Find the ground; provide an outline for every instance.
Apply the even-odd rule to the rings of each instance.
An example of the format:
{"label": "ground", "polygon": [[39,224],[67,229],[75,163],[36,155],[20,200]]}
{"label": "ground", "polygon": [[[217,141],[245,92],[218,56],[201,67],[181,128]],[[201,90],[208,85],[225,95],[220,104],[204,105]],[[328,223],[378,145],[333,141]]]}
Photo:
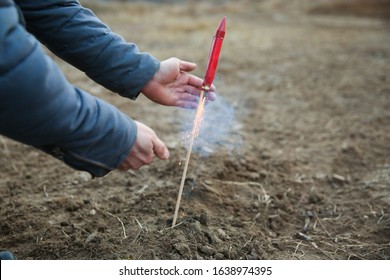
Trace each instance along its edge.
{"label": "ground", "polygon": [[111,103],[130,116],[150,126],[169,147],[171,155],[168,161],[155,160],[152,164],[137,171],[122,172],[114,171],[102,178],[91,179],[89,174],[74,170],[42,152],[2,136],[0,144],[0,247],[14,252],[21,259],[390,259],[390,69],[389,2],[376,0],[288,1],[277,0],[251,1],[222,1],[182,1],[109,3],[83,2],[116,32],[161,60],[175,56],[198,63],[195,74],[203,76],[212,36],[222,16],[227,16],[227,31],[215,83],[218,89],[218,100],[208,106],[202,129],[191,157],[177,227],[170,228],[176,202],[187,146],[185,136],[192,124],[193,111],[156,105],[141,95],[135,103],[112,93],[91,81],[82,73],[51,55],[74,84]]}

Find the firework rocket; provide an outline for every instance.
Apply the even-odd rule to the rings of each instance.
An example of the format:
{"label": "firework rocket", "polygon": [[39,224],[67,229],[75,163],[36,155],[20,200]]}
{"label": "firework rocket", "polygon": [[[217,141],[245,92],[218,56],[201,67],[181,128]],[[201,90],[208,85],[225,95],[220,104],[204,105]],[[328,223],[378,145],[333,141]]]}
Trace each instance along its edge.
{"label": "firework rocket", "polygon": [[208,60],[205,77],[203,83],[198,106],[194,123],[191,140],[187,154],[183,172],[180,186],[173,219],[172,226],[173,227],[175,226],[179,209],[182,194],[187,171],[188,165],[193,144],[194,140],[198,135],[202,117],[206,97],[205,95],[210,89],[214,79],[222,46],[226,31],[226,17],[224,17],[220,23],[213,38]]}

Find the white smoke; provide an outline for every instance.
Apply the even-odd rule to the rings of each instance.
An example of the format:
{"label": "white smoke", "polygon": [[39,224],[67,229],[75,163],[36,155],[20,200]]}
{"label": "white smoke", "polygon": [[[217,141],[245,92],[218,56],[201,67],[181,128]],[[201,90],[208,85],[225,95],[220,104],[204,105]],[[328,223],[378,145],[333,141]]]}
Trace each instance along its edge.
{"label": "white smoke", "polygon": [[[236,120],[234,107],[221,97],[219,94],[216,100],[207,104],[204,111],[198,137],[195,139],[192,152],[197,153],[202,156],[207,156],[216,151],[224,150],[228,152],[238,152],[242,144],[242,139],[239,132],[240,125]],[[195,110],[190,111],[186,110],[186,115],[183,119],[183,129],[182,129],[184,145],[188,147],[195,117]]]}

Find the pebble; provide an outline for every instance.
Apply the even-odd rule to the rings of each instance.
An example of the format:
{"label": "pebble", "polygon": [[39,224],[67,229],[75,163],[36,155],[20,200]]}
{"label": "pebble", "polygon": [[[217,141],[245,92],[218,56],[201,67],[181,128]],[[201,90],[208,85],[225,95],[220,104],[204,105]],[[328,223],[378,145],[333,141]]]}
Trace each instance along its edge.
{"label": "pebble", "polygon": [[84,172],[80,171],[79,173],[78,171],[77,177],[80,181],[85,183],[91,181],[92,177],[88,172]]}
{"label": "pebble", "polygon": [[184,256],[188,255],[189,257],[191,253],[190,247],[187,244],[183,243],[177,243],[179,244],[175,244],[174,247],[179,253],[180,255]]}
{"label": "pebble", "polygon": [[224,259],[224,255],[221,253],[216,253],[215,255],[215,259],[218,260],[223,260]]}
{"label": "pebble", "polygon": [[199,218],[199,222],[204,225],[207,225],[208,218],[207,213],[202,213]]}
{"label": "pebble", "polygon": [[222,240],[228,240],[229,238],[229,237],[223,229],[218,229],[217,232],[218,237]]}
{"label": "pebble", "polygon": [[199,250],[203,253],[209,256],[211,256],[215,254],[216,252],[217,251],[213,248],[209,246],[205,245],[201,247],[200,248]]}
{"label": "pebble", "polygon": [[92,242],[92,241],[96,241],[97,233],[98,232],[94,232],[89,235],[88,236],[85,241],[86,244]]}

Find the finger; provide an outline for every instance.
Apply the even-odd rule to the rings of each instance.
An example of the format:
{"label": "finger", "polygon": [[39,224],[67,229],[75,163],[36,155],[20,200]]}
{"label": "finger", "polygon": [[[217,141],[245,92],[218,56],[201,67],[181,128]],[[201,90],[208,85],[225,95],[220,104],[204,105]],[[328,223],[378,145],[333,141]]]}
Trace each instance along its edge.
{"label": "finger", "polygon": [[[179,99],[184,100],[197,101],[201,91],[199,88],[197,88],[190,86],[186,86],[185,89],[185,93],[181,94],[179,98]],[[211,90],[205,94],[207,100],[213,101],[216,100],[216,93]]]}
{"label": "finger", "polygon": [[157,157],[161,159],[161,160],[165,160],[169,158],[169,151],[165,144],[157,137],[155,138],[153,145],[153,150]]}
{"label": "finger", "polygon": [[145,164],[140,161],[136,160],[132,162],[128,167],[128,169],[134,170],[138,170]]}
{"label": "finger", "polygon": [[188,85],[193,86],[199,88],[201,88],[203,84],[203,79],[200,78],[194,75],[188,75]]}
{"label": "finger", "polygon": [[[203,79],[200,78],[194,75],[190,75],[189,73],[188,78],[188,85],[190,85],[198,88],[202,88],[203,84]],[[215,92],[216,88],[214,84],[213,83],[210,87],[209,91],[214,92]]]}
{"label": "finger", "polygon": [[195,69],[196,68],[196,64],[194,63],[181,60],[180,59],[179,64],[180,70],[183,71],[189,72]]}
{"label": "finger", "polygon": [[216,94],[213,92],[208,92],[206,96],[207,100],[212,101],[216,100]]}
{"label": "finger", "polygon": [[134,170],[138,170],[144,164],[139,160],[138,160],[135,158],[130,158],[132,159],[127,159],[117,168],[122,171],[126,171],[130,169]]}
{"label": "finger", "polygon": [[210,91],[215,92],[216,90],[216,88],[214,84],[212,84],[210,88]]}

